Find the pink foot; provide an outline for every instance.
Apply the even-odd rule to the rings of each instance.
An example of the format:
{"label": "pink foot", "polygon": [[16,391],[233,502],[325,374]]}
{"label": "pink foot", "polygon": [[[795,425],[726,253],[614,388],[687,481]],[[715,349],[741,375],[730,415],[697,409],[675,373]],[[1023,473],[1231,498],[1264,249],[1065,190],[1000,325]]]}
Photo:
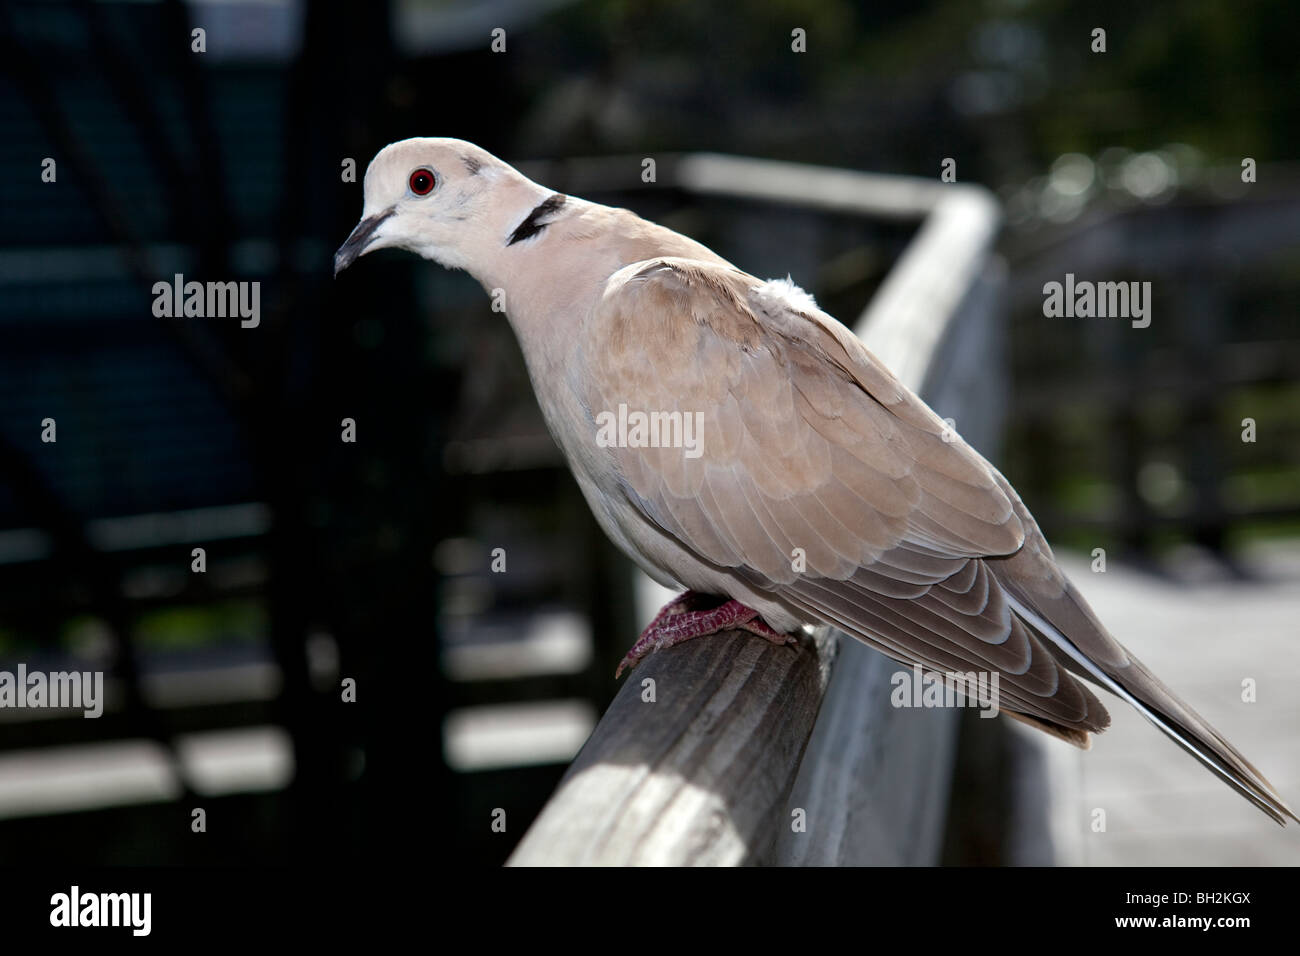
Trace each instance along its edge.
{"label": "pink foot", "polygon": [[732,599],[708,607],[709,596],[687,591],[663,607],[644,631],[620,664],[615,675],[617,679],[625,669],[633,667],[643,658],[655,650],[670,647],[696,637],[704,636],[730,629],[743,629],[779,645],[798,643],[794,636],[778,632],[765,623],[756,611]]}

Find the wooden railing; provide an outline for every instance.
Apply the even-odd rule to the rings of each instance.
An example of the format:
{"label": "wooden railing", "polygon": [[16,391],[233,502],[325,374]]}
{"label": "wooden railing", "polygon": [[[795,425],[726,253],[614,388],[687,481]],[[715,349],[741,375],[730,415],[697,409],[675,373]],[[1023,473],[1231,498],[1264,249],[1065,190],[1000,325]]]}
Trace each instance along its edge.
{"label": "wooden railing", "polygon": [[[730,632],[655,653],[631,673],[548,803],[509,860],[509,865],[924,864],[938,860],[956,743],[956,711],[891,707],[891,676],[902,668],[858,642],[821,627],[793,653],[744,632]],[[919,229],[854,328],[875,355],[981,450],[991,453],[1004,401],[998,342],[1003,271],[990,252],[1000,219],[997,203],[980,187],[715,155],[691,155],[671,166],[676,183],[689,192],[795,205],[867,217],[920,220]]]}

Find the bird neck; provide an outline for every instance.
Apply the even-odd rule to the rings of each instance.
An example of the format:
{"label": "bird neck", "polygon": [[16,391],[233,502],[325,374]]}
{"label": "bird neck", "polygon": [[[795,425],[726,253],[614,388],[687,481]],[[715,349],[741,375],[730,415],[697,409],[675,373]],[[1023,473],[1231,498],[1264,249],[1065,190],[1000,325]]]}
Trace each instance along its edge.
{"label": "bird neck", "polygon": [[582,291],[600,288],[586,273],[602,267],[588,256],[572,255],[564,236],[571,223],[593,205],[520,178],[497,192],[496,215],[485,216],[464,266],[481,284],[492,299],[492,309],[505,312],[528,359],[546,364],[572,344],[572,329],[566,336],[565,327],[581,318],[589,304],[580,301]]}
{"label": "bird neck", "polygon": [[[519,232],[521,225],[555,193],[509,169],[509,175],[493,186],[490,192],[485,191],[474,198],[473,207],[467,210],[473,225],[465,231],[457,251],[460,261],[446,264],[465,269],[491,293],[496,289],[508,289],[517,258],[518,244],[511,241]],[[484,201],[489,194],[490,202]]]}

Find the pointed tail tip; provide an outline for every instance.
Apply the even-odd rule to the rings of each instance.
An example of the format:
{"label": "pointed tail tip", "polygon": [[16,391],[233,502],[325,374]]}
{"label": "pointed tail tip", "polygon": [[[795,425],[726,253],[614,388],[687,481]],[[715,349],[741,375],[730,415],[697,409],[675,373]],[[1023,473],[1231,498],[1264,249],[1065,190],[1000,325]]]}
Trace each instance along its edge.
{"label": "pointed tail tip", "polygon": [[1300,819],[1296,815],[1287,805],[1278,803],[1275,807],[1269,807],[1261,806],[1261,809],[1283,829],[1287,829],[1292,821],[1300,823]]}
{"label": "pointed tail tip", "polygon": [[1285,829],[1292,820],[1300,825],[1300,819],[1268,779],[1221,738],[1191,737],[1198,743],[1203,745],[1210,751],[1208,755],[1173,734],[1162,725],[1163,730],[1210,769],[1218,773],[1234,790]]}
{"label": "pointed tail tip", "polygon": [[1284,802],[1279,799],[1277,802],[1278,808],[1284,816],[1280,816],[1278,821],[1280,826],[1286,828],[1293,821],[1300,825],[1300,819],[1292,809]]}
{"label": "pointed tail tip", "polygon": [[[1300,818],[1282,798],[1269,781],[1256,771],[1248,775],[1238,767],[1232,767],[1225,776],[1230,785],[1250,802],[1276,822],[1279,826],[1286,828],[1292,820],[1300,825]],[[1211,764],[1212,769],[1219,769],[1222,774],[1224,769],[1216,768]]]}

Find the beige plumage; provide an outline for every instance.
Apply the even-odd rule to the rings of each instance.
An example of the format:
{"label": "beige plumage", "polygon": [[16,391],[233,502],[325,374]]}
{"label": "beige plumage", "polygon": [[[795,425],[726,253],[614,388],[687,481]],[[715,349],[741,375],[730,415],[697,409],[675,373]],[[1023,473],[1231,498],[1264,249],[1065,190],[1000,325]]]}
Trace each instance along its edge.
{"label": "beige plumage", "polygon": [[[385,147],[366,171],[364,219],[336,256],[336,273],[367,251],[393,245],[473,274],[488,290],[501,289],[545,417],[601,527],[639,566],[663,584],[735,600],[783,635],[813,621],[831,624],[902,662],[941,672],[996,671],[1003,711],[1081,746],[1110,722],[1106,710],[1082,678],[1120,696],[1277,822],[1296,817],[1255,767],[1113,640],[1060,570],[1034,520],[1006,480],[870,354],[860,341],[788,282],[758,280],[686,237],[620,210],[554,194],[472,144],[452,139],[412,139]],[[620,408],[698,416],[701,427],[697,458],[679,447],[610,446],[597,440],[599,414]]]}

